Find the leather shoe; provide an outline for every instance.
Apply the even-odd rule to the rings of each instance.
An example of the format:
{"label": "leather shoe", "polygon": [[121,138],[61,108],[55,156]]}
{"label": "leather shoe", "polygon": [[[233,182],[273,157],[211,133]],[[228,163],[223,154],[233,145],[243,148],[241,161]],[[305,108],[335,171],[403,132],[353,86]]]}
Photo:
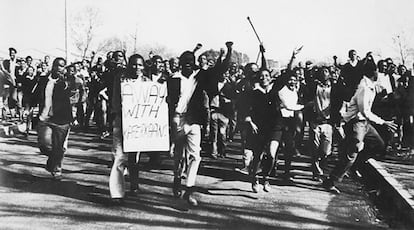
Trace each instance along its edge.
{"label": "leather shoe", "polygon": [[178,198],[182,195],[181,188],[180,189],[181,185],[181,179],[180,177],[176,177],[174,178],[173,187],[173,193],[174,197]]}
{"label": "leather shoe", "polygon": [[190,206],[194,207],[198,206],[198,201],[193,197],[193,193],[194,189],[195,188],[192,187],[188,188],[183,197],[187,202]]}

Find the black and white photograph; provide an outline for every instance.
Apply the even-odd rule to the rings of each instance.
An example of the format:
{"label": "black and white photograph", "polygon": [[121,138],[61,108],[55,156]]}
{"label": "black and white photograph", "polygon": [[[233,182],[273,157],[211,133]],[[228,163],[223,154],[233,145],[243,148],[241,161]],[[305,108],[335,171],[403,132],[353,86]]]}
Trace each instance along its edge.
{"label": "black and white photograph", "polygon": [[410,0],[140,0],[0,0],[0,37],[0,229],[22,230],[63,229],[352,229],[414,229],[414,1]]}

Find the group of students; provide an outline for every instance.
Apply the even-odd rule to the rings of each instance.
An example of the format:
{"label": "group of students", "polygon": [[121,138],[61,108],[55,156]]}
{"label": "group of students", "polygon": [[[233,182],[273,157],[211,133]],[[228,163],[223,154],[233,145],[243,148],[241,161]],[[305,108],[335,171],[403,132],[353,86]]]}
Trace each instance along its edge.
{"label": "group of students", "polygon": [[[9,109],[19,108],[15,94],[21,87],[25,111],[31,111],[34,106],[39,105],[39,130],[46,127],[51,130],[51,148],[41,148],[49,157],[46,168],[55,177],[61,177],[63,156],[66,150],[70,127],[74,125],[88,128],[92,112],[102,139],[112,134],[114,159],[109,180],[110,193],[114,203],[121,203],[126,195],[124,172],[128,167],[130,178],[130,189],[132,194],[139,193],[138,176],[138,165],[139,153],[125,153],[122,147],[122,127],[121,82],[125,79],[134,79],[140,81],[151,81],[167,85],[170,124],[171,152],[174,162],[173,195],[179,197],[183,194],[181,182],[184,174],[186,179],[184,198],[191,206],[197,206],[197,201],[193,195],[200,163],[201,142],[204,137],[208,138],[208,148],[206,152],[213,158],[226,157],[226,143],[232,139],[236,132],[240,132],[244,167],[240,170],[250,175],[253,192],[258,193],[260,186],[258,172],[262,165],[263,190],[268,192],[272,189],[268,179],[275,168],[278,152],[283,152],[285,162],[283,179],[292,181],[291,166],[293,157],[302,150],[304,127],[308,124],[310,131],[313,179],[320,181],[327,190],[339,193],[335,185],[350,169],[357,170],[358,162],[363,162],[371,152],[386,154],[386,147],[390,145],[394,133],[399,130],[399,144],[413,149],[413,120],[414,92],[411,73],[402,65],[396,68],[391,59],[381,60],[376,63],[370,52],[361,61],[354,50],[349,51],[349,60],[345,65],[338,64],[335,56],[333,66],[313,66],[311,62],[306,62],[306,66],[292,66],[301,49],[294,50],[288,66],[279,73],[267,69],[264,46],[260,45],[262,64],[248,63],[243,67],[231,62],[232,42],[226,42],[227,51],[222,48],[217,58],[212,58],[203,53],[199,56],[197,65],[195,55],[200,45],[193,50],[182,53],[180,57],[163,60],[162,56],[150,54],[148,61],[138,54],[133,54],[127,59],[124,51],[109,52],[105,61],[99,57],[96,64],[92,66],[93,59],[67,65],[63,58],[56,58],[48,72],[42,70],[49,67],[43,61],[37,74],[29,64],[21,78],[17,76],[26,68],[16,65],[16,49],[10,48],[10,58],[1,65],[9,86],[7,97]],[[327,157],[332,153],[333,134],[337,131],[343,135],[338,139],[340,160],[330,176],[325,175]],[[47,134],[43,131],[38,133],[39,141]],[[150,154],[155,159],[156,154]]]}

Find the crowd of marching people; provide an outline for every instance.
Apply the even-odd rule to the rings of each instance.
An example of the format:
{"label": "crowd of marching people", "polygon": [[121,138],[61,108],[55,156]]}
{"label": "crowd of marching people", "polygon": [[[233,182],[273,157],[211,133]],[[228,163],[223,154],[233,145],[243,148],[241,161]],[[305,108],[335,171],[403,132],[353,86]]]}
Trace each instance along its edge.
{"label": "crowd of marching people", "polygon": [[[243,167],[236,170],[249,175],[253,192],[258,193],[261,185],[266,193],[272,189],[269,180],[283,152],[284,165],[282,179],[292,181],[291,165],[296,156],[309,153],[312,158],[312,178],[329,191],[339,193],[339,189],[334,185],[348,173],[358,173],[358,169],[369,156],[384,157],[391,149],[414,148],[414,89],[413,76],[406,66],[395,64],[392,59],[375,60],[371,52],[360,58],[355,50],[349,50],[347,63],[338,63],[335,55],[330,65],[316,65],[308,60],[304,65],[296,60],[302,48],[295,49],[286,68],[277,71],[268,69],[265,56],[265,48],[260,44],[261,63],[248,63],[243,66],[231,60],[233,42],[226,42],[226,49],[221,49],[217,58],[201,53],[196,57],[201,44],[191,51],[186,51],[179,56],[167,59],[151,52],[148,59],[138,53],[127,57],[125,51],[109,51],[105,59],[92,53],[92,58],[68,64],[62,57],[51,60],[49,56],[35,66],[32,57],[18,58],[16,49],[9,48],[10,57],[0,64],[2,75],[0,100],[1,120],[16,119],[26,124],[26,135],[37,125],[39,142],[44,142],[46,130],[50,130],[51,147],[40,146],[42,151],[49,157],[45,168],[57,179],[62,176],[62,163],[71,127],[86,132],[95,123],[101,140],[112,135],[113,145],[113,164],[110,175],[109,186],[111,197],[115,203],[121,203],[126,193],[124,173],[127,167],[130,178],[130,190],[134,194],[139,192],[138,178],[139,170],[138,165],[139,153],[125,153],[122,146],[121,83],[124,79],[134,79],[138,81],[151,81],[167,85],[170,124],[171,152],[174,162],[173,194],[179,198],[182,194],[181,178],[186,178],[184,198],[190,205],[197,206],[197,201],[194,196],[197,174],[201,160],[200,153],[203,139],[209,144],[203,146],[207,156],[216,159],[226,156],[226,146],[236,135],[240,133]],[[339,160],[331,173],[327,175],[327,158],[332,154],[334,142],[338,144]],[[154,165],[160,162],[155,152],[149,156]],[[309,144],[303,141],[307,126],[309,130]],[[260,184],[259,173],[263,178]]]}

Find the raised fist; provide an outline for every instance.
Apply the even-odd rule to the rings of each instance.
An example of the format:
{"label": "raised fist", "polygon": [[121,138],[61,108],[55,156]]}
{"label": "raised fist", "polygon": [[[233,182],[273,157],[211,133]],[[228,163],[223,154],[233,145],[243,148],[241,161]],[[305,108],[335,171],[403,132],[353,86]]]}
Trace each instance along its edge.
{"label": "raised fist", "polygon": [[262,43],[261,45],[260,43],[259,48],[260,52],[264,53],[265,51],[265,49]]}
{"label": "raised fist", "polygon": [[231,41],[229,41],[224,44],[226,45],[228,49],[232,48],[233,42]]}

